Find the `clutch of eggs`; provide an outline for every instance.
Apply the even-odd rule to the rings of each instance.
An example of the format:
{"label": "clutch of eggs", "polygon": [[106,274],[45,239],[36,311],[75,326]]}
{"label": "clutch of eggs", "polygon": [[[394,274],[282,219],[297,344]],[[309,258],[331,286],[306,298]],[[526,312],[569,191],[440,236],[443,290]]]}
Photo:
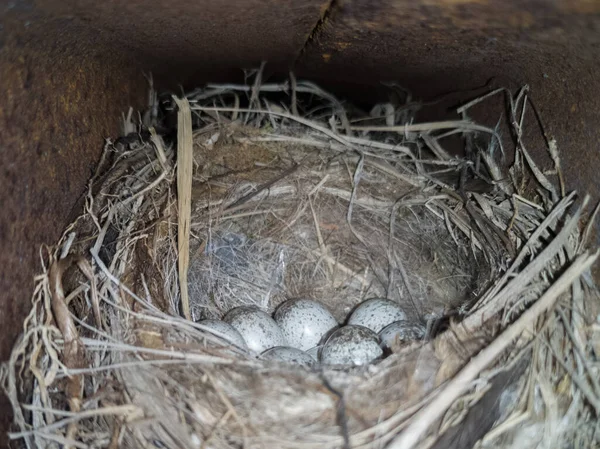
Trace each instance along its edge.
{"label": "clutch of eggs", "polygon": [[356,307],[349,317],[346,326],[340,327],[337,321],[325,306],[316,301],[302,298],[287,300],[279,306],[272,317],[255,306],[241,306],[230,310],[222,320],[205,320],[198,322],[202,327],[219,337],[241,348],[246,348],[258,355],[263,359],[303,365],[309,367],[318,362],[329,365],[363,365],[374,362],[383,356],[383,350],[408,340],[423,339],[425,332],[424,326],[406,321],[406,314],[397,303],[383,298],[368,299]]}

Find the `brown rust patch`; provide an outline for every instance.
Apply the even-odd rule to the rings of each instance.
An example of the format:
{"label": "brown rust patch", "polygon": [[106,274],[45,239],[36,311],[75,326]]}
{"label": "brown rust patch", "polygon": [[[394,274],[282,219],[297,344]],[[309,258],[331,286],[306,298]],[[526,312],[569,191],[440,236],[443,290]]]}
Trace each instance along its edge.
{"label": "brown rust patch", "polygon": [[133,1],[59,0],[40,0],[37,7],[78,22],[88,28],[87,33],[93,33],[105,40],[111,41],[115,51],[120,52],[124,48],[132,49],[138,62],[144,64],[144,70],[153,73],[158,80],[178,91],[180,82],[195,87],[199,82],[242,78],[241,68],[255,68],[263,60],[270,61],[267,70],[287,71],[319,19],[323,7],[326,11],[329,1],[319,0],[267,0],[207,1],[140,0]]}
{"label": "brown rust patch", "polygon": [[557,2],[557,7],[567,13],[590,14],[596,14],[600,13],[600,0],[561,0]]}
{"label": "brown rust patch", "polygon": [[[0,240],[4,243],[1,255],[2,266],[11,268],[0,273],[0,288],[7,294],[0,325],[5,329],[15,329],[12,333],[3,333],[0,355],[4,358],[18,328],[11,327],[29,306],[29,290],[32,285],[32,270],[39,268],[36,255],[42,242],[51,243],[58,237],[67,215],[75,200],[81,195],[106,137],[118,135],[119,114],[131,104],[139,104],[135,97],[142,98],[144,87],[141,75],[114,65],[123,63],[113,58],[90,54],[72,54],[69,48],[50,48],[41,37],[45,28],[34,24],[25,29],[16,18],[13,22],[4,22],[5,32],[4,48],[0,56],[0,96],[5,99],[0,110],[0,183],[4,216],[0,224]],[[40,41],[22,41],[24,34],[40,32]]]}
{"label": "brown rust patch", "polygon": [[[145,89],[141,73],[130,64],[125,64],[111,53],[102,54],[101,49],[81,51],[82,41],[67,43],[60,40],[62,33],[83,37],[81,30],[67,26],[61,21],[51,21],[36,15],[23,17],[20,10],[8,14],[0,13],[0,96],[3,100],[0,107],[0,200],[2,215],[0,222],[0,264],[3,268],[0,272],[0,329],[0,360],[6,359],[14,341],[22,330],[22,320],[29,309],[34,274],[40,270],[39,251],[41,243],[53,243],[60,236],[70,210],[76,200],[82,193],[103,145],[104,138],[117,135],[120,113],[130,105],[138,105]],[[0,394],[0,430],[4,429],[10,417],[9,406]],[[2,434],[0,447],[7,443]]]}

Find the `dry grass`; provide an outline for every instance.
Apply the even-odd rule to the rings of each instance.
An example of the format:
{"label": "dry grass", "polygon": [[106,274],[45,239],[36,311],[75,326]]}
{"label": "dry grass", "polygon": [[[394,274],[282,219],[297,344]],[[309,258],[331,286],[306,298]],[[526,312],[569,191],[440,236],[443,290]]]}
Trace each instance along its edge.
{"label": "dry grass", "polygon": [[193,145],[191,111],[187,99],[174,98],[178,108],[178,127],[177,174],[178,224],[178,238],[177,242],[178,256],[179,287],[183,314],[187,320],[191,319],[188,289],[189,248],[191,213],[192,173],[193,165]]}
{"label": "dry grass", "polygon": [[[155,132],[146,140],[132,139],[109,144],[90,186],[85,212],[67,229],[58,245],[41,253],[42,272],[36,279],[32,310],[9,362],[2,367],[4,384],[15,413],[15,430],[10,436],[27,447],[319,448],[450,447],[593,447],[598,444],[600,396],[593,340],[598,324],[588,321],[589,306],[600,299],[588,269],[598,255],[586,252],[590,224],[582,232],[583,204],[575,208],[575,194],[566,195],[555,142],[549,145],[557,181],[534,164],[521,139],[527,87],[515,94],[499,89],[458,109],[462,120],[424,124],[406,122],[406,113],[383,104],[381,118],[358,113],[311,83],[299,81],[289,84],[261,84],[260,72],[252,86],[210,85],[176,101],[180,117],[191,104],[193,136],[180,123],[178,153]],[[194,318],[219,316],[235,305],[253,303],[271,311],[283,298],[306,295],[326,303],[342,321],[350,308],[366,297],[383,296],[402,303],[413,322],[427,327],[429,339],[408,344],[378,364],[359,369],[301,368],[265,362],[225,343],[201,325],[179,316],[180,310]],[[501,130],[469,121],[468,109],[491,95],[506,95],[514,148],[499,148]],[[469,159],[453,158],[444,149],[444,138],[452,132],[478,138]],[[505,170],[501,152],[516,151],[515,165]],[[482,182],[486,189],[470,190],[473,180]],[[527,181],[538,188],[524,190]]]}
{"label": "dry grass", "polygon": [[402,303],[414,320],[421,321],[426,316],[440,316],[475,296],[477,288],[486,285],[489,269],[483,252],[469,249],[465,235],[452,235],[443,220],[439,221],[432,210],[446,196],[424,194],[412,186],[399,184],[395,175],[410,176],[394,167],[396,155],[380,153],[377,158],[321,148],[315,149],[296,140],[255,143],[247,128],[228,130],[229,142],[203,149],[207,136],[201,133],[197,137],[193,232],[196,237],[191,249],[196,256],[190,270],[192,305],[194,318],[220,317],[234,306],[253,304],[271,312],[288,297],[310,297],[327,304],[341,322],[353,307],[367,297],[386,297]]}

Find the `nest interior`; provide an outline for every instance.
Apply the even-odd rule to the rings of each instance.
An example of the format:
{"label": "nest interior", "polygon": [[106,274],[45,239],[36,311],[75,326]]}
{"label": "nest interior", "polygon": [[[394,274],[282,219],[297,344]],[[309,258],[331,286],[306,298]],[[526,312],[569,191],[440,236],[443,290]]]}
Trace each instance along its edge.
{"label": "nest interior", "polygon": [[[322,447],[510,447],[545,445],[591,447],[598,442],[597,324],[590,317],[598,303],[598,293],[588,270],[597,257],[586,252],[593,217],[586,221],[573,193],[565,193],[558,150],[551,138],[547,143],[554,166],[546,170],[534,164],[522,139],[524,111],[531,103],[527,86],[515,93],[500,88],[462,106],[445,122],[419,123],[404,109],[385,103],[366,111],[344,103],[310,82],[263,83],[259,70],[252,85],[208,85],[179,98],[151,93],[148,111],[134,124],[131,112],[124,122],[124,137],[107,144],[96,175],[92,178],[82,215],[66,230],[59,244],[41,250],[42,267],[23,335],[3,369],[3,380],[15,412],[15,430],[10,437],[29,447]],[[427,338],[396,347],[387,359],[364,368],[301,368],[265,361],[228,344],[195,320],[220,317],[235,305],[254,304],[271,313],[283,299],[306,296],[326,304],[341,323],[353,307],[368,297],[386,297],[403,305],[413,324],[425,328]],[[469,121],[469,109],[494,94],[506,97],[506,109],[498,113],[507,129]],[[452,156],[443,148],[447,139],[459,136],[465,147],[465,157]]]}
{"label": "nest interior", "polygon": [[209,124],[196,134],[195,160],[198,164],[192,194],[192,235],[189,286],[193,318],[218,318],[235,306],[254,305],[270,312],[285,298],[306,297],[326,304],[340,322],[344,321],[350,310],[365,298],[384,297],[401,303],[415,322],[433,315],[440,316],[475,298],[480,285],[487,283],[479,278],[490,277],[488,264],[482,251],[467,244],[464,234],[451,233],[443,220],[437,219],[443,212],[418,186],[410,174],[390,171],[397,152],[406,151],[400,144],[388,143],[390,150],[360,155],[349,153],[344,147],[324,148],[300,129],[289,126],[289,141],[254,127],[220,124],[217,131]]}

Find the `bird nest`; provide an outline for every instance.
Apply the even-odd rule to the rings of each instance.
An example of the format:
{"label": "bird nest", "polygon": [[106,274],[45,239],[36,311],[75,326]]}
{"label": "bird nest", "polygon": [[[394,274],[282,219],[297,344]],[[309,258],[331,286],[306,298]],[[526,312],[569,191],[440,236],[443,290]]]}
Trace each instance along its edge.
{"label": "bird nest", "polygon": [[[556,142],[547,141],[554,172],[544,172],[534,164],[522,140],[525,111],[530,102],[526,86],[515,94],[499,88],[458,108],[459,120],[415,124],[402,108],[383,103],[368,113],[346,105],[310,82],[262,83],[260,70],[252,85],[209,85],[178,98],[150,96],[150,107],[138,124],[125,117],[125,137],[106,144],[102,160],[90,183],[82,215],[66,229],[59,243],[41,250],[42,272],[36,279],[31,311],[9,362],[3,366],[4,384],[16,417],[11,438],[28,447],[310,448],[515,447],[591,447],[598,443],[600,392],[594,359],[599,330],[587,318],[599,301],[589,269],[597,255],[585,251],[594,220],[581,218],[587,200],[575,207],[575,193],[565,194]],[[307,297],[325,304],[341,324],[355,305],[370,297],[385,297],[403,306],[411,325],[422,328],[426,337],[396,345],[385,359],[363,367],[297,366],[270,361],[230,344],[197,320],[221,317],[233,307],[252,304],[270,313],[285,299]],[[508,130],[476,123],[468,118],[470,108],[494,95],[505,96]],[[459,137],[466,156],[451,155],[444,148],[446,139]],[[504,154],[514,154],[514,163],[507,165]],[[176,117],[175,129],[166,126]]]}

